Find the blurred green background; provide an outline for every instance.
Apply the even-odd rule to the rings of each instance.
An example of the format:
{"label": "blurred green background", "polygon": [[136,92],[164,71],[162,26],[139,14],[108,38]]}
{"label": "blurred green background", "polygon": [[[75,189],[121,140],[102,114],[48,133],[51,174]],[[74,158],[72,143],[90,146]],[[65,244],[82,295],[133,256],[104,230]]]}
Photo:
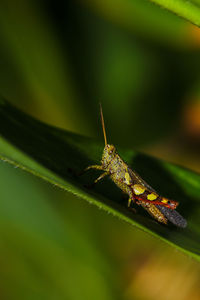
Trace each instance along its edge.
{"label": "blurred green background", "polygon": [[[200,29],[164,10],[144,0],[108,0],[45,1],[27,0],[12,1],[0,0],[0,93],[16,106],[43,121],[65,129],[103,140],[99,116],[99,101],[102,102],[109,141],[117,145],[133,148],[187,167],[200,172]],[[200,298],[200,268],[199,264],[163,243],[141,232],[70,194],[62,192],[46,183],[8,165],[4,162],[0,162],[0,240],[0,299],[67,299],[71,300],[110,299],[144,300],[159,299],[195,300]]]}

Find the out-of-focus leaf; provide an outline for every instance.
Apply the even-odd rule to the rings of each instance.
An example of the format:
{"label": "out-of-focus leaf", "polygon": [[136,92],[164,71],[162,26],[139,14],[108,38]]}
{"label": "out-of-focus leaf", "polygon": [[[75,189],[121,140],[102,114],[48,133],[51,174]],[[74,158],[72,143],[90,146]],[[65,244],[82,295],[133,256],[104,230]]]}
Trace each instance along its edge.
{"label": "out-of-focus leaf", "polygon": [[[80,124],[84,111],[79,104],[78,88],[73,78],[72,72],[67,51],[63,52],[62,47],[59,42],[58,36],[55,33],[55,29],[51,23],[50,18],[48,17],[45,9],[43,10],[40,2],[31,0],[26,1],[22,0],[18,3],[13,3],[13,1],[6,1],[2,0],[0,4],[0,25],[1,55],[0,62],[1,66],[0,73],[0,83],[2,94],[17,101],[20,94],[24,102],[25,109],[32,109],[33,115],[37,110],[37,116],[41,114],[43,119],[47,120],[51,119],[51,122],[58,124],[62,127],[66,126],[72,130],[80,130]],[[64,111],[64,107],[68,109],[68,119]],[[82,126],[82,134],[87,129]],[[55,106],[55,102],[61,104]],[[48,110],[45,108],[48,102]],[[78,118],[74,119],[75,114]],[[14,87],[11,90],[10,86]]]}
{"label": "out-of-focus leaf", "polygon": [[[56,209],[49,196],[39,183],[26,173],[21,170],[17,171],[8,164],[0,162],[0,188],[1,192],[0,197],[0,233],[1,237],[0,248],[0,261],[1,267],[0,271],[1,293],[3,299],[68,299],[72,300],[83,299],[116,299],[113,293],[113,288],[110,282],[114,275],[111,270],[110,263],[105,257],[103,252],[98,249],[92,240],[88,239],[85,230],[79,231],[71,218],[64,218],[62,214]],[[73,201],[73,196],[68,195],[67,199]],[[49,192],[52,193],[52,187]]]}
{"label": "out-of-focus leaf", "polygon": [[132,168],[137,170],[144,178],[150,184],[162,194],[181,202],[178,211],[188,220],[188,227],[185,229],[179,229],[172,226],[165,226],[157,223],[142,211],[135,214],[127,209],[127,200],[123,200],[121,193],[112,183],[106,180],[92,189],[85,187],[85,184],[91,184],[97,175],[95,171],[91,171],[82,176],[77,176],[76,173],[81,171],[85,167],[91,164],[100,162],[101,153],[104,145],[90,139],[53,127],[49,126],[30,117],[15,108],[2,99],[0,100],[0,135],[1,133],[0,147],[1,159],[5,160],[37,176],[42,178],[63,189],[67,190],[80,197],[115,215],[131,224],[164,240],[199,260],[200,248],[200,222],[199,215],[200,211],[199,207],[200,191],[200,175],[186,169],[142,155],[131,150],[127,150],[119,149],[119,153],[129,164]]}
{"label": "out-of-focus leaf", "polygon": [[[189,21],[190,14],[194,14],[194,11],[199,12],[199,8],[189,2],[193,1],[185,1],[179,0],[180,1],[150,0],[112,0],[108,1],[104,0],[85,0],[87,1],[78,0],[88,5],[98,13],[111,20],[116,23],[118,23],[124,27],[128,28],[141,36],[149,37],[151,39],[155,40],[160,43],[167,44],[173,47],[177,47],[180,49],[187,49],[195,47],[200,44],[195,36],[195,26],[190,25],[181,18],[177,18],[172,12],[182,16],[178,11],[178,4],[176,9],[171,9],[166,5],[170,3],[175,7],[177,2],[179,2],[181,8],[187,7],[184,14],[187,14],[188,18],[183,17]],[[158,3],[161,7],[153,4]],[[189,10],[188,6],[191,6],[191,11]],[[166,10],[162,9],[162,7],[168,8]],[[191,21],[192,23],[197,24]],[[187,2],[187,4],[183,3]],[[191,16],[192,20],[193,16]]]}
{"label": "out-of-focus leaf", "polygon": [[192,1],[178,0],[174,1],[168,0],[150,0],[150,1],[155,3],[168,10],[176,14],[194,24],[198,26],[200,26],[200,7],[199,5],[200,3],[196,3],[198,2],[194,0]]}

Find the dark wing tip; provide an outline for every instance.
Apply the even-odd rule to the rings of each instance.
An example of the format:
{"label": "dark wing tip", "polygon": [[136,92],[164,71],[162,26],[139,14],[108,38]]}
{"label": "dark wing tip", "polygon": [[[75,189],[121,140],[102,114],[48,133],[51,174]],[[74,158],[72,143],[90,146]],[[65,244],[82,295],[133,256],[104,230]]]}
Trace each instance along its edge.
{"label": "dark wing tip", "polygon": [[156,205],[165,217],[173,224],[178,227],[182,228],[186,228],[187,226],[187,221],[175,210],[173,210],[169,208],[159,205]]}

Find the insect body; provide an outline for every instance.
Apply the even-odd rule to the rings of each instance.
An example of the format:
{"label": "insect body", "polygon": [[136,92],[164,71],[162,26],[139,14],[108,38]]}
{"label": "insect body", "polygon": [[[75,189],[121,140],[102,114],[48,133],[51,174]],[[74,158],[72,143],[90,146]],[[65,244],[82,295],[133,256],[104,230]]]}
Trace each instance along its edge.
{"label": "insect body", "polygon": [[[133,201],[134,202],[141,206],[146,210],[158,221],[162,223],[167,224],[167,219],[169,219],[170,212],[177,208],[178,202],[165,198],[161,196],[144,181],[136,172],[132,171],[119,155],[113,145],[107,143],[107,141],[104,122],[102,110],[100,105],[101,116],[101,120],[103,129],[105,145],[102,156],[101,165],[92,165],[87,167],[86,170],[93,169],[101,170],[104,172],[95,180],[95,184],[96,183],[108,175],[119,188],[129,196],[128,203],[129,207]],[[186,221],[176,212],[174,212],[174,217],[169,220],[173,223],[182,223],[174,220],[175,216],[176,218],[181,220],[181,218],[185,221],[184,224],[174,224],[180,227],[185,227]]]}

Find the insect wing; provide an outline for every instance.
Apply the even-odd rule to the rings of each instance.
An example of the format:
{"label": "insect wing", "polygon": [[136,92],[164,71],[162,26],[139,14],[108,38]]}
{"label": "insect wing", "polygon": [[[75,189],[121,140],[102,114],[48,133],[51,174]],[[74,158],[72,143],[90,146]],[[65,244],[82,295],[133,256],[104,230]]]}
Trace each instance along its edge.
{"label": "insect wing", "polygon": [[141,192],[135,195],[139,195],[139,200],[151,203],[155,205],[159,205],[167,207],[170,209],[176,209],[177,205],[178,207],[178,202],[162,197],[148,184],[134,171],[133,171],[129,168],[128,167],[128,172],[134,183],[133,184],[133,191],[136,184],[136,189],[139,188],[140,191]]}
{"label": "insect wing", "polygon": [[155,205],[161,212],[170,222],[178,227],[183,228],[185,228],[187,226],[187,222],[176,210],[172,210],[166,207],[159,205]]}
{"label": "insect wing", "polygon": [[140,184],[146,188],[146,190],[150,191],[151,192],[157,193],[154,189],[143,180],[138,173],[129,168],[128,169],[129,174],[132,179],[134,183],[136,183]]}
{"label": "insect wing", "polygon": [[[162,217],[163,214],[163,221],[166,218],[173,224],[178,227],[183,228],[185,228],[187,225],[187,221],[175,210],[171,210],[173,209],[160,205],[154,205],[160,212]],[[150,192],[156,193],[156,191],[148,184],[135,172],[134,172],[129,168],[128,167],[129,174],[133,181],[133,182],[137,182],[142,185]],[[157,217],[158,214],[160,219],[160,215],[157,213],[156,215],[153,210],[151,212],[149,209],[148,205],[142,205],[154,218],[158,219],[158,215]],[[153,204],[153,200],[151,205],[152,206]],[[162,222],[165,223],[165,222],[166,221]]]}

